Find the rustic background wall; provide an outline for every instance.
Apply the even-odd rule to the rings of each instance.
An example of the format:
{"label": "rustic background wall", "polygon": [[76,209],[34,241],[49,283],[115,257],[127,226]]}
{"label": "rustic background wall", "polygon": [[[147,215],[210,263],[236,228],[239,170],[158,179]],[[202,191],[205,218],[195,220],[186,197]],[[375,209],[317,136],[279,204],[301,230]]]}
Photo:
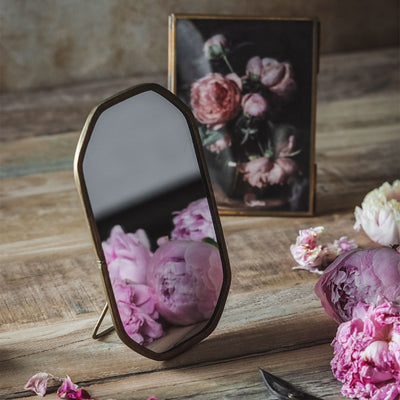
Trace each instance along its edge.
{"label": "rustic background wall", "polygon": [[169,13],[234,14],[292,17],[318,17],[322,25],[321,51],[325,53],[397,45],[399,40],[399,0],[299,0],[245,0],[194,0],[84,0],[0,0],[1,51],[0,64],[0,90],[7,91],[51,86],[76,82],[139,74],[158,73],[167,71],[167,19]]}

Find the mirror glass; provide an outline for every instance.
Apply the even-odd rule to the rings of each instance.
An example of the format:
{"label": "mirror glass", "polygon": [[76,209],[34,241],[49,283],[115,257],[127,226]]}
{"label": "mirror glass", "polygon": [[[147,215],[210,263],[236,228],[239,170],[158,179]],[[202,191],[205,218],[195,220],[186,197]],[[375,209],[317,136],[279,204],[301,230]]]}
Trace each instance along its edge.
{"label": "mirror glass", "polygon": [[228,284],[226,255],[221,249],[224,245],[218,219],[200,154],[196,152],[195,135],[188,112],[177,98],[163,88],[151,84],[116,96],[102,104],[90,118],[82,137],[80,182],[87,194],[89,220],[99,256],[106,262],[103,273],[109,301],[118,333],[126,343],[128,337],[137,345],[144,347],[146,355],[167,353],[206,331],[219,318],[218,307],[223,306]]}

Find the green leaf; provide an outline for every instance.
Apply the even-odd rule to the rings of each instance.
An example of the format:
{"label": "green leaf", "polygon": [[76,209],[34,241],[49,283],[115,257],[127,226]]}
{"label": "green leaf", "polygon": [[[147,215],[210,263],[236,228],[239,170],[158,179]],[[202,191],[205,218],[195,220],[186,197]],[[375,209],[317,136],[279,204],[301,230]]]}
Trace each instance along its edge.
{"label": "green leaf", "polygon": [[204,138],[202,138],[202,143],[203,147],[209,146],[210,145],[214,143],[218,140],[223,138],[224,136],[222,132],[218,131],[213,131],[207,130],[206,133],[206,137]]}
{"label": "green leaf", "polygon": [[218,243],[213,239],[209,237],[202,239],[202,242],[207,243],[212,245],[218,249],[219,247],[218,248]]}

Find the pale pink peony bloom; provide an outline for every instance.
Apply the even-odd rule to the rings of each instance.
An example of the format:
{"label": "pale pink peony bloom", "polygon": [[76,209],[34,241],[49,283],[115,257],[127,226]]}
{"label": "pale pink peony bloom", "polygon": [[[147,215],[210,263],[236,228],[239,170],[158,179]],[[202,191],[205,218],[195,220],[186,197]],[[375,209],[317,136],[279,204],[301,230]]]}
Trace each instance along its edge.
{"label": "pale pink peony bloom", "polygon": [[31,377],[26,384],[24,388],[24,389],[34,391],[37,395],[41,396],[45,396],[50,381],[53,380],[57,381],[61,381],[61,379],[51,374],[46,373],[44,372],[40,372]]}
{"label": "pale pink peony bloom", "polygon": [[359,303],[354,307],[353,319],[340,325],[338,329],[336,337],[332,343],[334,347],[334,357],[331,363],[333,373],[336,378],[343,383],[342,392],[345,396],[362,400],[372,399],[379,400],[398,400],[400,396],[400,305],[386,302],[378,306]]}
{"label": "pale pink peony bloom", "polygon": [[204,54],[207,59],[212,60],[218,58],[220,58],[225,52],[225,48],[227,44],[227,40],[225,36],[221,34],[217,34],[208,39],[205,43],[203,47]]}
{"label": "pale pink peony bloom", "polygon": [[243,112],[249,116],[256,117],[261,117],[265,115],[268,109],[268,105],[266,101],[263,96],[258,93],[248,93],[242,97],[242,104]]}
{"label": "pale pink peony bloom", "polygon": [[214,153],[218,154],[222,151],[231,146],[232,144],[231,138],[229,134],[225,133],[223,137],[219,139],[215,142],[205,147],[209,150]]}
{"label": "pale pink peony bloom", "polygon": [[338,322],[351,320],[354,307],[360,302],[375,304],[377,305],[384,301],[396,302],[400,303],[400,254],[393,249],[389,248],[381,248],[377,249],[351,250],[341,255],[329,266],[316,284],[315,291],[328,315]]}
{"label": "pale pink peony bloom", "polygon": [[195,241],[201,241],[206,238],[211,238],[216,241],[216,236],[213,223],[212,218],[207,199],[203,198],[190,203],[185,209],[174,213],[175,217],[173,218],[174,228],[171,233],[171,240],[187,239]]}
{"label": "pale pink peony bloom", "polygon": [[328,265],[340,254],[344,252],[357,247],[353,241],[343,237],[333,243],[318,244],[317,240],[324,230],[324,227],[319,226],[314,228],[309,228],[304,230],[300,230],[295,244],[290,246],[290,250],[293,257],[298,264],[299,265],[292,269],[304,269],[316,273],[322,274],[324,268]]}
{"label": "pale pink peony bloom", "polygon": [[268,183],[271,185],[275,185],[277,184],[282,185],[291,183],[297,175],[298,171],[298,167],[296,162],[291,158],[284,157],[282,158],[278,158],[274,163],[272,168],[268,174]]}
{"label": "pale pink peony bloom", "polygon": [[241,107],[240,103],[241,97],[241,79],[235,74],[230,74],[225,77],[217,73],[210,73],[192,84],[191,89],[191,105],[194,116],[199,122],[205,124],[210,128],[215,130],[220,128],[239,113]]}
{"label": "pale pink peony bloom", "polygon": [[374,241],[383,245],[391,245],[400,244],[400,180],[395,180],[392,185],[386,182],[378,188],[373,190],[366,195],[362,203],[361,208],[356,206],[355,213],[356,222],[353,229],[359,230],[362,227],[367,235]]}
{"label": "pale pink peony bloom", "polygon": [[294,79],[294,73],[291,64],[286,62],[282,63],[272,58],[261,58],[257,56],[249,60],[246,67],[246,73],[250,78],[258,80],[271,91],[280,97],[287,99],[291,96],[296,89],[297,85]]}
{"label": "pale pink peony bloom", "polygon": [[163,329],[160,323],[156,321],[159,317],[156,307],[157,299],[153,288],[143,284],[125,283],[122,282],[113,286],[113,290],[120,317],[126,333],[136,342],[140,344],[145,344],[149,343],[163,335]]}
{"label": "pale pink peony bloom", "polygon": [[112,282],[126,281],[140,283],[146,283],[146,271],[152,255],[149,249],[150,245],[147,235],[143,230],[139,230],[134,233],[125,233],[119,224],[112,228],[110,236],[107,241],[103,241],[102,245],[111,281]]}
{"label": "pale pink peony bloom", "polygon": [[250,186],[261,188],[268,185],[268,180],[269,172],[273,166],[273,162],[270,158],[266,157],[262,157],[249,161],[245,163],[237,164],[238,171],[244,174],[243,179],[244,181],[249,183]]}
{"label": "pale pink peony bloom", "polygon": [[223,279],[223,270],[219,252],[216,247],[208,243],[183,240],[179,240],[166,243],[159,247],[154,254],[148,272],[148,282],[155,290],[157,298],[157,308],[161,316],[171,323],[179,325],[189,325],[211,318],[219,297]]}

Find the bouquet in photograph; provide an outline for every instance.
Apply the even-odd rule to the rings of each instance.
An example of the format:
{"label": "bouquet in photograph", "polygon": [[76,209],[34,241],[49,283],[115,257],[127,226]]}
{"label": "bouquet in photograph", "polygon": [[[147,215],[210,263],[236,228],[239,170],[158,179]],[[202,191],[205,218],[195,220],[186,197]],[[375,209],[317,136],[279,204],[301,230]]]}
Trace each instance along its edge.
{"label": "bouquet in photograph", "polygon": [[[289,60],[280,60],[267,56],[254,56],[248,59],[244,70],[240,68],[235,69],[231,60],[232,49],[225,35],[217,34],[208,39],[204,45],[204,56],[210,63],[214,70],[191,84],[190,93],[190,103],[195,119],[197,120],[202,143],[214,185],[218,185],[226,198],[238,201],[247,207],[262,207],[291,210],[298,210],[304,204],[308,185],[306,158],[301,130],[299,126],[292,106],[297,95],[298,87],[295,77],[296,72]],[[221,191],[216,190],[217,197]]]}

